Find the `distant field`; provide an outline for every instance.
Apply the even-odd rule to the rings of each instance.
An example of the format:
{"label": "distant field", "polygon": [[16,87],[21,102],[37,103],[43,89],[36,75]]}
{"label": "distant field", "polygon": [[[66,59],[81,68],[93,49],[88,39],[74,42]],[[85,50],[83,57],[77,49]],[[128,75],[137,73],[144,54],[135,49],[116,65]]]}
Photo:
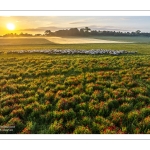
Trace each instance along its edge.
{"label": "distant field", "polygon": [[122,36],[95,36],[91,37],[84,37],[86,38],[80,37],[47,37],[45,38],[55,43],[64,44],[70,44],[85,43],[150,43],[150,38],[148,37],[144,37],[138,36],[132,37],[126,36],[128,37]]}
{"label": "distant field", "polygon": [[37,44],[27,45],[0,45],[0,51],[20,50],[39,50],[54,49],[58,49],[62,50],[67,49],[75,49],[79,50],[83,49],[87,50],[94,49],[104,49],[119,50],[136,51],[140,54],[150,54],[150,44],[146,43],[93,43],[91,44],[41,44],[35,45]]}
{"label": "distant field", "polygon": [[53,43],[48,40],[43,38],[0,38],[0,45],[22,45],[37,44],[50,44]]}
{"label": "distant field", "polygon": [[150,43],[150,38],[148,37],[141,37],[137,36],[133,37],[126,36],[128,37],[122,36],[95,36],[91,37],[46,37],[46,39],[52,42],[60,44],[74,44],[89,43]]}
{"label": "distant field", "polygon": [[119,39],[116,39],[116,40],[109,38],[111,39],[104,38],[106,39],[101,39],[101,37],[96,38],[94,37],[46,37],[46,39],[52,42],[59,44],[73,44],[88,43],[129,43],[129,40],[128,42],[126,41],[119,41]]}
{"label": "distant field", "polygon": [[122,43],[120,42],[124,42],[139,43],[150,43],[150,38],[148,37],[138,36],[132,37],[126,36],[128,37],[124,36],[93,36],[92,38],[96,39],[107,40],[119,42]]}
{"label": "distant field", "polygon": [[0,45],[19,45],[42,44],[53,44],[51,43],[60,44],[76,44],[99,43],[150,43],[150,38],[148,37],[132,37],[116,36],[95,36],[91,37],[35,37],[23,37],[19,38],[17,37],[9,38],[5,38],[1,37],[0,40]]}
{"label": "distant field", "polygon": [[0,45],[19,45],[36,44],[49,44],[53,43],[60,44],[73,44],[90,43],[133,43],[128,41],[119,41],[117,38],[116,41],[112,39],[108,40],[107,38],[103,39],[100,38],[96,39],[97,37],[40,37],[42,38],[36,37],[37,38],[29,37],[19,37],[21,38],[16,37],[10,38],[11,37],[7,38],[2,38],[1,36],[0,41]]}

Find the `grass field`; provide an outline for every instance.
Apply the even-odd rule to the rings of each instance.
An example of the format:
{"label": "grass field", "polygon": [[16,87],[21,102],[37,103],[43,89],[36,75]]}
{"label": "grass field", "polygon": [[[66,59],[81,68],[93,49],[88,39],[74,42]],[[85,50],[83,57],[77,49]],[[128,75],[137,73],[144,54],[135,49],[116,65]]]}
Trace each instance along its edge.
{"label": "grass field", "polygon": [[94,49],[106,49],[119,50],[136,51],[140,54],[150,54],[150,44],[146,43],[94,43],[96,44],[92,43],[94,44],[43,44],[23,45],[0,45],[0,51],[7,52],[5,51],[18,50],[35,50],[58,49],[76,49],[78,50],[83,49],[87,50]]}
{"label": "grass field", "polygon": [[92,43],[150,43],[150,38],[148,37],[135,36],[135,37],[115,36],[92,36],[90,37],[18,37],[0,37],[0,45],[24,45],[33,44],[31,45],[38,44],[53,44],[51,43],[60,44],[80,44],[87,43],[85,44]]}
{"label": "grass field", "polygon": [[0,112],[0,122],[1,126],[16,126],[12,131],[4,131],[0,133],[22,133],[31,134],[38,133],[59,134],[63,133],[84,134],[109,134],[107,133],[116,134],[135,134],[139,133],[150,134],[150,56],[150,45],[147,43],[123,43],[114,43],[106,44],[64,44],[24,45],[0,46],[0,51],[18,50],[27,49],[25,50],[38,49],[100,49],[98,48],[121,50],[138,51],[138,54],[123,55],[119,56],[99,55],[58,55],[36,54],[12,54],[0,53],[0,87],[1,91]]}
{"label": "grass field", "polygon": [[8,45],[6,46],[11,45],[27,45],[42,44],[52,44],[52,42],[44,38],[17,38],[13,37],[15,38],[0,38],[0,45]]}
{"label": "grass field", "polygon": [[107,40],[114,41],[118,42],[116,41],[122,42],[126,42],[141,43],[150,43],[150,38],[149,37],[139,36],[132,36],[134,37],[128,36],[118,36],[120,37],[116,36],[93,36],[93,38],[98,39]]}
{"label": "grass field", "polygon": [[44,37],[48,40],[55,43],[62,44],[73,44],[90,43],[150,43],[150,39],[149,37],[139,36],[132,36],[134,37],[128,36],[92,36],[88,37]]}
{"label": "grass field", "polygon": [[130,41],[129,39],[128,41],[126,40],[124,41],[119,39],[121,38],[115,38],[109,37],[109,38],[102,36],[103,37],[99,36],[101,37],[46,37],[46,39],[52,42],[59,44],[74,44],[89,43],[129,43],[131,42],[132,44],[132,40]]}

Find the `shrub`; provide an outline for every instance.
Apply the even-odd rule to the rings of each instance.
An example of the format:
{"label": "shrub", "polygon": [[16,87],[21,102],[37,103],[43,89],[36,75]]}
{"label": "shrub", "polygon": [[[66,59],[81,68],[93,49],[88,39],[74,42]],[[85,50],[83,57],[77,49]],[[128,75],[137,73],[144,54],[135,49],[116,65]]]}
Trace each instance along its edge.
{"label": "shrub", "polygon": [[27,121],[26,126],[22,131],[21,133],[24,134],[31,134],[32,133],[33,125],[32,121]]}
{"label": "shrub", "polygon": [[5,120],[4,116],[0,115],[0,124],[3,124]]}
{"label": "shrub", "polygon": [[110,115],[110,118],[114,124],[122,124],[122,122],[124,118],[124,113],[120,112],[114,112],[116,111],[112,112]]}
{"label": "shrub", "polygon": [[87,116],[83,116],[82,119],[82,124],[85,126],[89,125],[88,126],[92,123],[91,117]]}
{"label": "shrub", "polygon": [[55,122],[53,123],[49,126],[49,133],[52,134],[58,134],[62,133],[63,129],[63,120],[61,119],[57,121],[57,120],[53,121]]}
{"label": "shrub", "polygon": [[140,112],[142,116],[142,117],[146,117],[150,115],[150,107],[145,107],[141,109]]}
{"label": "shrub", "polygon": [[88,126],[84,127],[86,126],[77,126],[73,132],[73,134],[91,134],[92,133],[90,129],[89,130]]}
{"label": "shrub", "polygon": [[18,108],[20,109],[14,109],[10,114],[11,117],[16,117],[23,118],[25,114],[25,110],[24,112],[23,108]]}
{"label": "shrub", "polygon": [[1,110],[1,113],[4,115],[9,115],[10,111],[11,113],[12,107],[8,106],[4,106]]}
{"label": "shrub", "polygon": [[127,116],[127,119],[130,121],[128,122],[137,121],[140,115],[138,110],[134,110],[130,112],[129,112]]}
{"label": "shrub", "polygon": [[75,108],[77,111],[80,111],[81,109],[86,110],[87,106],[88,105],[84,102],[77,104]]}
{"label": "shrub", "polygon": [[131,111],[132,107],[132,105],[128,103],[123,103],[119,108],[120,111],[124,113],[129,113],[127,112]]}
{"label": "shrub", "polygon": [[72,133],[75,128],[75,125],[76,119],[72,119],[72,120],[67,121],[65,125],[66,129],[66,131],[71,131]]}
{"label": "shrub", "polygon": [[14,133],[20,133],[23,129],[25,125],[23,124],[22,120],[18,117],[13,117],[15,118],[11,118],[7,123],[8,126],[15,126],[15,128],[13,132]]}

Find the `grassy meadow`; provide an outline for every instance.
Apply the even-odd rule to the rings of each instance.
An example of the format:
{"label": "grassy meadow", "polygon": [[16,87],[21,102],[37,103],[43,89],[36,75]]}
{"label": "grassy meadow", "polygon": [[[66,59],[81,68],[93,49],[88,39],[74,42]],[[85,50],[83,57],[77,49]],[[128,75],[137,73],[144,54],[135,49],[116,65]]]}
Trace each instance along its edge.
{"label": "grassy meadow", "polygon": [[132,36],[134,37],[128,36],[118,36],[120,37],[116,36],[93,36],[94,39],[108,40],[113,41],[120,42],[124,42],[139,43],[150,43],[150,38],[145,36]]}
{"label": "grassy meadow", "polygon": [[0,38],[0,46],[3,45],[7,45],[5,46],[12,45],[10,46],[15,45],[29,45],[44,44],[51,44],[53,43],[48,40],[44,38],[33,38],[35,37],[31,38],[18,38],[12,37],[14,38]]}
{"label": "grassy meadow", "polygon": [[150,43],[150,39],[149,37],[141,36],[132,36],[134,37],[128,36],[92,36],[88,37],[44,37],[48,40],[55,43],[62,44],[72,44],[70,43],[74,44],[89,43]]}
{"label": "grassy meadow", "polygon": [[137,36],[132,36],[134,37],[128,36],[102,36],[78,37],[68,36],[64,37],[48,36],[42,36],[40,37],[6,37],[0,37],[0,45],[26,45],[33,44],[31,45],[38,44],[57,44],[78,44],[99,43],[150,43],[150,39],[149,37]]}
{"label": "grassy meadow", "polygon": [[[0,126],[16,126],[12,131],[2,131],[1,133],[38,134],[150,134],[150,45],[148,42],[138,43],[93,43],[67,44],[39,43],[14,44],[10,45],[0,44],[0,90],[1,94],[0,105]],[[118,50],[137,51],[137,54],[126,54],[117,56],[103,55],[63,55],[59,54],[55,55],[41,54],[7,54],[8,51],[15,50],[35,50],[52,49],[83,49],[87,50],[94,49],[107,49]]]}

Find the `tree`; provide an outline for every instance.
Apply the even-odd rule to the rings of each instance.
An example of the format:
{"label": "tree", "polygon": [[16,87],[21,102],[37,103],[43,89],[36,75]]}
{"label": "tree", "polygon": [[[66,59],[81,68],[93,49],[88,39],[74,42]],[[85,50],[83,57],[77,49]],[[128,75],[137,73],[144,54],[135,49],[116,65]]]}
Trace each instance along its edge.
{"label": "tree", "polygon": [[57,30],[59,31],[55,31],[54,34],[56,36],[68,36],[69,34],[68,35],[69,30]]}
{"label": "tree", "polygon": [[53,33],[49,30],[47,30],[43,33],[45,33],[46,36],[47,34],[47,36],[52,34]]}
{"label": "tree", "polygon": [[80,30],[80,35],[83,36],[84,34],[84,29],[82,27]]}
{"label": "tree", "polygon": [[139,31],[138,29],[135,33],[138,35],[141,33],[140,29]]}
{"label": "tree", "polygon": [[42,36],[42,34],[35,34],[35,36]]}
{"label": "tree", "polygon": [[87,27],[85,27],[84,30],[87,34],[91,29]]}
{"label": "tree", "polygon": [[79,31],[78,28],[70,28],[69,33],[69,35],[75,36],[79,35]]}
{"label": "tree", "polygon": [[91,35],[98,35],[100,33],[98,31],[94,30],[92,32],[91,30]]}

